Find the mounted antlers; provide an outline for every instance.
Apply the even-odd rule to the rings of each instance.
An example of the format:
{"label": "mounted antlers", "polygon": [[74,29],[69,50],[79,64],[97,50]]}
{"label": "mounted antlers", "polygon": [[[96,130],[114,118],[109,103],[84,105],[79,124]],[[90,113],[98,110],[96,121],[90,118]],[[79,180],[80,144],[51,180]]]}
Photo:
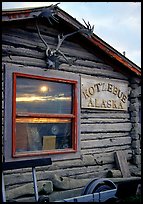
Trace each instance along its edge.
{"label": "mounted antlers", "polygon": [[55,10],[56,12],[57,5],[60,3],[58,3],[54,5],[53,4],[48,8],[44,8],[41,13],[40,13],[38,17],[43,18],[47,18],[47,20],[48,20],[50,24],[52,24],[51,20],[52,20],[58,23],[58,19],[55,17],[56,13]]}
{"label": "mounted antlers", "polygon": [[86,23],[84,19],[83,20],[87,27],[85,29],[84,27],[79,29],[79,30],[76,31],[68,34],[67,35],[63,35],[62,33],[62,35],[58,35],[58,44],[56,48],[56,51],[58,51],[61,45],[66,38],[71,36],[77,33],[81,32],[85,34],[89,37],[91,37],[92,33],[93,35],[94,25],[93,25],[91,29],[91,26],[88,21],[88,24]]}
{"label": "mounted antlers", "polygon": [[[88,36],[89,37],[91,37],[93,33],[94,27],[93,25],[91,28],[90,22],[86,23],[84,19],[82,19],[84,22],[86,26],[85,28],[84,26],[76,31],[73,32],[65,35],[61,34],[58,35],[58,43],[56,49],[50,49],[49,45],[47,43],[43,38],[40,33],[40,32],[37,21],[36,20],[36,25],[38,33],[39,36],[43,43],[45,44],[46,48],[46,52],[47,62],[48,68],[55,67],[55,68],[59,68],[59,63],[60,65],[59,59],[61,55],[67,62],[70,66],[77,60],[73,59],[68,59],[62,51],[60,51],[60,48],[64,40],[69,37],[75,34],[80,32]],[[51,24],[52,24],[51,21],[52,20],[58,23],[58,19],[54,16],[56,15],[55,9],[58,7],[56,6],[60,3],[55,4],[57,5],[53,5],[49,8],[44,8],[38,17],[43,18],[47,18],[50,23]]]}

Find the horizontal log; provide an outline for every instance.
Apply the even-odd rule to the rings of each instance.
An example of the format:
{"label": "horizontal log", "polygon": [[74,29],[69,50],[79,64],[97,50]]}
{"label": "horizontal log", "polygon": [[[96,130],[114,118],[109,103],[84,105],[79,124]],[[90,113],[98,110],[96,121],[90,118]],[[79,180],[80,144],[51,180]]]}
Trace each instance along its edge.
{"label": "horizontal log", "polygon": [[78,168],[72,167],[74,168],[70,168],[69,167],[68,172],[66,168],[64,171],[67,171],[67,174],[69,177],[76,177],[76,179],[78,175],[79,177],[82,173],[86,178],[87,175],[93,173],[93,174],[96,173],[96,175],[100,175],[100,172],[104,170],[108,170],[113,168],[113,164],[109,164],[97,165],[97,164],[93,166],[92,166],[76,167]]}
{"label": "horizontal log", "polygon": [[11,45],[2,45],[2,50],[3,56],[10,56],[12,59],[12,55],[22,56],[29,57],[33,58],[44,59],[45,55],[45,50],[43,50],[39,51],[35,49],[36,50],[33,50],[29,48],[19,47],[15,47]]}
{"label": "horizontal log", "polygon": [[89,133],[91,134],[85,133],[81,133],[81,140],[85,140],[100,139],[111,138],[111,139],[119,137],[128,137],[129,135],[129,133],[127,132],[123,132],[119,133],[121,132],[117,133],[119,132],[114,133],[110,133],[106,132],[108,133]]}
{"label": "horizontal log", "polygon": [[[37,42],[30,40],[25,39],[27,38],[22,39],[14,36],[10,36],[3,34],[2,37],[2,44],[11,45],[17,47],[30,47],[31,49],[34,48],[32,49],[39,47],[43,48],[44,49],[45,47],[42,42],[38,41],[40,42]],[[37,43],[37,45],[35,44]]]}
{"label": "horizontal log", "polygon": [[[82,174],[85,176],[91,173],[94,173],[96,169],[97,174],[100,174],[100,171],[103,170],[107,169],[112,169],[113,164],[104,164],[106,165],[98,166],[94,166],[84,167],[86,166],[81,167],[77,167],[62,169],[53,170],[53,169],[50,170],[46,167],[41,167],[41,169],[36,171],[36,176],[38,181],[43,180],[50,180],[50,178],[54,175],[52,174],[57,174],[61,176],[66,176],[73,177],[71,176],[75,177]],[[5,177],[5,183],[6,189],[8,185],[9,186],[13,185],[26,183],[33,182],[31,172],[27,172],[27,170],[22,170],[21,173],[17,173],[5,174],[4,179]]]}
{"label": "horizontal log", "polygon": [[[11,36],[5,35],[3,33],[2,39],[2,43],[4,44],[11,45],[15,47],[27,47],[29,49],[40,49],[44,51],[46,48],[42,41],[38,38],[37,40],[33,38],[32,39],[20,38],[19,38],[15,36]],[[100,61],[92,54],[90,53],[85,50],[83,51],[76,49],[76,51],[75,53],[75,49],[68,47],[61,46],[60,50],[66,55],[70,55],[68,56],[73,57],[84,59],[95,61]],[[48,43],[51,49],[55,49],[57,45],[57,43],[50,44],[51,41],[48,42]],[[93,57],[93,55],[94,56],[94,60]]]}
{"label": "horizontal log", "polygon": [[[52,172],[48,170],[47,171],[45,166],[43,169],[43,171],[37,171],[37,176],[38,180],[42,179],[43,180],[50,180],[50,178],[54,175],[52,174],[57,174],[64,177],[68,175],[69,176],[72,178],[90,178],[101,177],[101,171],[103,174],[103,172],[107,174],[107,172],[113,168],[113,165],[111,164],[106,165],[94,166],[93,166],[81,168],[69,168],[65,170],[57,171]],[[8,176],[7,174],[5,179],[9,185],[15,185],[19,183],[22,183],[22,179],[24,183],[25,182],[31,182],[29,181],[28,181],[28,177],[32,177],[31,174],[32,173],[25,173],[23,172],[22,174],[16,175],[12,174]]]}
{"label": "horizontal log", "polygon": [[[17,28],[4,29],[3,34],[4,35],[13,36],[18,38],[25,39],[32,41],[33,41],[34,38],[36,42],[39,41],[40,43],[41,39],[39,37],[37,30],[35,27],[31,28],[30,30],[28,29],[25,30]],[[58,37],[59,31],[45,27],[44,27],[41,33],[41,35],[45,41],[46,41],[48,45],[57,45],[58,41]],[[70,47],[72,49],[80,50],[84,52],[88,52],[82,46],[77,43],[71,41],[71,39],[69,42],[69,38],[68,38],[64,40],[62,44],[62,47]],[[95,61],[96,57],[97,59],[97,61],[104,62],[98,58],[92,54],[93,58],[91,58]],[[45,31],[46,29],[46,33]]]}
{"label": "horizontal log", "polygon": [[129,122],[129,120],[127,119],[122,119],[124,118],[120,119],[118,119],[112,118],[114,119],[108,118],[92,118],[88,117],[90,118],[82,119],[80,120],[82,124],[86,124],[99,123],[118,123],[125,122]]}
{"label": "horizontal log", "polygon": [[53,174],[53,178],[52,176],[51,178],[53,185],[56,189],[60,189],[65,190],[77,188],[85,186],[88,181],[88,179],[83,180],[79,179],[78,181],[78,179],[74,179],[69,177],[62,177],[56,174]]}
{"label": "horizontal log", "polygon": [[[104,153],[94,154],[94,159],[98,165],[105,164],[110,164],[111,162],[111,164],[115,162],[114,153],[115,152],[108,152],[110,153],[104,152],[106,153],[102,152]],[[131,152],[132,154],[131,150],[124,150],[125,155],[126,153],[127,160],[130,160],[132,156]]]}
{"label": "horizontal log", "polygon": [[[34,187],[33,185],[35,184],[31,183],[26,184],[20,186],[12,188],[14,189],[6,190],[6,197],[8,200],[11,199],[17,198],[21,196],[28,195],[34,195]],[[41,191],[42,193],[47,195],[48,194],[53,192],[53,183],[50,181],[38,181],[37,184],[39,194]]]}
{"label": "horizontal log", "polygon": [[84,179],[88,178],[91,179],[98,178],[102,178],[106,177],[106,176],[108,169],[107,170],[103,170],[91,172],[86,174],[85,173],[83,174],[76,175],[71,178],[80,179]]}
{"label": "horizontal log", "polygon": [[118,176],[118,178],[122,177],[122,174],[120,170],[116,170],[112,169],[114,170],[109,170],[107,173],[107,177],[110,178],[117,178]]}
{"label": "horizontal log", "polygon": [[[56,169],[64,169],[76,167],[83,167],[84,166],[84,162],[80,159],[71,159],[73,160],[68,160],[54,161],[52,168],[54,171],[54,167],[56,167]],[[93,164],[94,166],[94,163]]]}
{"label": "horizontal log", "polygon": [[98,77],[96,76],[102,76],[111,77],[119,79],[126,79],[128,78],[123,75],[119,73],[110,71],[111,70],[102,70],[94,68],[94,69],[92,68],[80,66],[75,66],[73,65],[70,67],[65,64],[63,64],[60,68],[60,70],[71,71],[77,73],[90,75]]}
{"label": "horizontal log", "polygon": [[42,68],[47,68],[47,66],[46,61],[39,59],[27,57],[17,56],[11,56],[10,58],[8,57],[3,57],[3,62],[7,62],[9,63],[21,65],[28,66],[34,66]]}
{"label": "horizontal log", "polygon": [[[96,69],[97,68],[91,69],[93,68],[88,68],[76,66],[76,68],[74,65],[70,66],[65,64],[62,64],[59,69],[63,71],[65,71],[77,73],[83,73],[95,75],[94,74],[97,76],[97,75],[108,76],[113,76],[113,74],[115,78],[121,78],[119,74],[117,73],[115,74],[114,72]],[[3,58],[3,62],[7,62],[10,63],[23,65],[28,66],[35,66],[43,68],[47,68],[46,60],[43,60],[34,58],[19,56],[9,56],[11,57],[4,56]]]}
{"label": "horizontal log", "polygon": [[[39,26],[40,31],[41,35],[45,34],[43,35],[49,35],[55,37],[59,34],[59,30],[56,29],[52,26],[48,26],[47,28],[47,26],[40,23]],[[33,32],[37,33],[37,29],[35,24],[35,27],[33,23],[32,24],[26,23],[25,27],[22,28],[24,29],[20,29],[24,32],[26,31],[30,33],[30,32],[34,33]],[[19,29],[19,28],[20,27],[16,28]]]}
{"label": "horizontal log", "polygon": [[112,70],[113,72],[113,68],[110,66],[103,63],[105,62],[99,63],[100,62],[99,59],[96,59],[96,63],[94,58],[94,61],[88,60],[83,60],[85,59],[82,60],[78,59],[80,60],[77,59],[74,64],[76,67],[76,65],[79,66],[83,66],[88,68],[88,67],[92,68],[103,69],[108,70]]}
{"label": "horizontal log", "polygon": [[97,167],[95,166],[91,166],[84,168],[86,169],[81,169],[83,170],[79,172],[81,173],[72,173],[70,177],[73,178],[78,178],[76,179],[83,178],[81,179],[90,178],[94,178],[98,177],[96,178],[106,177],[107,171],[113,168],[113,164],[104,164],[106,165],[101,165]]}
{"label": "horizontal log", "polygon": [[[29,48],[20,47],[16,47],[11,45],[2,45],[2,50],[3,56],[10,56],[12,58],[13,55],[29,57],[38,59],[42,59],[45,60],[45,49],[39,50],[35,48],[34,50]],[[102,69],[106,66],[108,68],[109,66],[103,64],[104,63],[99,63],[88,60],[85,64],[85,61],[83,60],[78,60],[78,58],[74,64],[77,65],[82,65],[87,67],[88,64],[88,67],[93,67]],[[66,62],[65,59],[61,59],[61,62]],[[86,64],[87,62],[87,66]],[[70,53],[70,50],[69,51]]]}
{"label": "horizontal log", "polygon": [[112,152],[118,150],[128,150],[129,149],[130,150],[131,149],[131,145],[130,144],[126,145],[122,144],[124,145],[115,146],[107,147],[101,147],[103,148],[99,147],[91,149],[81,149],[81,153],[84,155],[85,154],[93,154],[101,153],[105,152],[103,153],[108,152]]}
{"label": "horizontal log", "polygon": [[119,138],[111,139],[95,140],[81,141],[81,148],[84,149],[91,148],[91,149],[95,148],[104,147],[117,146],[131,144],[131,137],[121,137]]}
{"label": "horizontal log", "polygon": [[130,115],[129,117],[129,113],[120,113],[116,111],[113,112],[115,113],[107,112],[106,110],[106,112],[102,110],[101,109],[99,113],[98,111],[98,115],[96,112],[98,110],[89,110],[81,109],[81,118],[97,118],[101,120],[103,118],[119,119],[117,118],[122,119],[129,119]]}
{"label": "horizontal log", "polygon": [[94,123],[96,124],[81,124],[81,132],[84,133],[103,132],[128,132],[130,131],[132,126],[131,127],[131,123],[116,123],[112,124],[108,123],[110,124],[104,123],[100,124]]}
{"label": "horizontal log", "polygon": [[[23,29],[17,28],[6,28],[3,30],[3,34],[6,35],[14,36],[20,38],[25,38],[31,40],[35,39],[36,41],[40,39],[41,40],[39,37],[36,27],[32,27],[29,29],[26,28],[27,26]],[[40,30],[41,35],[45,41],[51,44],[51,43],[53,44],[57,43],[59,31],[55,29],[44,27],[42,30]],[[76,49],[83,49],[79,44],[69,41],[68,38],[65,41],[64,39],[63,45],[66,46],[70,46]],[[46,33],[45,31],[46,29]]]}

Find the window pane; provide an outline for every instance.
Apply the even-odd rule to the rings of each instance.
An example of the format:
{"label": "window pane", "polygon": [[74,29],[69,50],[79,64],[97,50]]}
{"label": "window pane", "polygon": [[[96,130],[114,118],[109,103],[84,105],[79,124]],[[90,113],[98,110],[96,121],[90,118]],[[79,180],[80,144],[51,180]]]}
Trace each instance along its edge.
{"label": "window pane", "polygon": [[67,119],[47,118],[20,118],[16,119],[16,152],[37,151],[46,150],[72,148],[72,138],[71,134],[72,130],[71,119]]}
{"label": "window pane", "polygon": [[72,84],[65,83],[61,82],[55,82],[44,80],[35,79],[31,79],[23,77],[17,77],[16,84],[16,111],[19,112],[45,113],[70,114],[72,113],[72,88],[73,90]]}

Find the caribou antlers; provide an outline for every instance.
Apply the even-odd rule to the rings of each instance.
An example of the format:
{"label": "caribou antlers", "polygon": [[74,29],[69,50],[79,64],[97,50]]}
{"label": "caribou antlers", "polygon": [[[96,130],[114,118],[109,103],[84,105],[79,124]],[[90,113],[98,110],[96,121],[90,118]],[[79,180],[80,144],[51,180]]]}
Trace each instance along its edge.
{"label": "caribou antlers", "polygon": [[48,8],[44,8],[41,13],[40,13],[38,17],[42,18],[46,18],[49,22],[51,24],[53,23],[51,22],[52,20],[58,23],[58,19],[55,17],[56,13],[56,11],[57,5],[60,3],[58,3],[54,5],[53,4],[49,7]]}
{"label": "caribou antlers", "polygon": [[[85,34],[86,36],[91,37],[93,33],[94,27],[93,25],[91,28],[90,22],[86,23],[84,19],[82,19],[84,22],[86,26],[84,26],[77,30],[71,33],[65,35],[61,34],[58,35],[58,43],[56,49],[51,49],[47,43],[43,38],[40,33],[39,26],[38,28],[38,23],[36,20],[36,25],[38,33],[39,36],[43,43],[45,44],[46,48],[46,52],[47,62],[48,68],[54,67],[58,69],[60,64],[59,59],[61,55],[67,62],[70,66],[77,60],[75,59],[68,59],[62,51],[60,51],[60,48],[64,40],[69,37],[75,34],[80,32],[81,33]],[[50,23],[51,24],[52,24],[51,20],[58,22],[58,20],[55,16],[56,14],[55,9],[58,7],[56,6],[60,3],[55,4],[57,5],[51,5],[51,7],[49,8],[44,8],[38,17],[43,18],[47,18]]]}

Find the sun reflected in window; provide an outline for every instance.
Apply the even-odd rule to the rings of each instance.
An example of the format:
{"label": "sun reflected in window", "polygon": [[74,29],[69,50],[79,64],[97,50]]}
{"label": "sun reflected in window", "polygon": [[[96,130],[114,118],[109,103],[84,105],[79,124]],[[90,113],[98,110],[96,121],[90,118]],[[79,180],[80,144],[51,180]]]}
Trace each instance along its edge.
{"label": "sun reflected in window", "polygon": [[40,89],[41,92],[47,92],[48,91],[48,87],[46,86],[41,86]]}

